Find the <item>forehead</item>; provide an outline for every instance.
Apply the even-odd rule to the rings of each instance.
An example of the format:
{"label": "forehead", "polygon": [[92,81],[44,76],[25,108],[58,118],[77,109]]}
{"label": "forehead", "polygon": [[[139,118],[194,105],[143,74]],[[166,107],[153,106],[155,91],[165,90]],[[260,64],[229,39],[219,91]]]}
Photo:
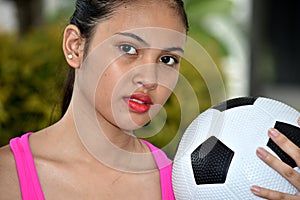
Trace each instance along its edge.
{"label": "forehead", "polygon": [[[119,7],[113,17],[116,21],[118,18],[123,21],[122,26],[139,26],[159,27],[176,30],[176,31],[186,33],[185,27],[185,23],[184,25],[182,18],[173,4],[169,4],[171,3],[167,0],[153,1],[146,0],[138,1],[129,3]],[[139,24],[142,22],[144,24]],[[131,27],[136,28],[138,27]]]}
{"label": "forehead", "polygon": [[140,37],[148,43],[154,47],[158,47],[172,43],[172,45],[183,46],[185,41],[186,35],[186,30],[184,25],[182,22],[181,17],[177,14],[176,10],[166,3],[159,3],[135,3],[127,4],[118,8],[115,12],[109,19],[99,22],[96,28],[94,36],[93,42],[98,43],[116,35],[118,33],[127,32],[131,32]]}

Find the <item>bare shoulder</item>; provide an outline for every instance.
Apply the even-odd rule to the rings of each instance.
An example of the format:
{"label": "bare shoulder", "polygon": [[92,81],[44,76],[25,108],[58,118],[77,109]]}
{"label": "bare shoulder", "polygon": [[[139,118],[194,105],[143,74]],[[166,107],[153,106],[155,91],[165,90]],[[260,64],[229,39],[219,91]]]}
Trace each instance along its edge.
{"label": "bare shoulder", "polygon": [[10,199],[21,199],[20,195],[19,182],[13,154],[9,146],[5,146],[0,148],[0,188],[1,200]]}

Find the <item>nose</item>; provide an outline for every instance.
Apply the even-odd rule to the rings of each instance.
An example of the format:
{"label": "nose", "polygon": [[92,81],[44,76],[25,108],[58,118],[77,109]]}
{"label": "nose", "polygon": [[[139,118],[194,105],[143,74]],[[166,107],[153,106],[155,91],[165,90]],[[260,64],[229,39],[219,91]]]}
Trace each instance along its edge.
{"label": "nose", "polygon": [[157,88],[158,84],[156,83],[152,83],[148,82],[150,83],[141,83],[144,88],[148,90],[153,90]]}
{"label": "nose", "polygon": [[134,77],[133,78],[133,82],[140,87],[144,87],[142,88],[148,90],[153,90],[157,88],[158,84],[157,77],[158,75],[157,70],[157,66],[154,64],[147,64],[149,65],[144,65],[139,67],[135,70],[136,72]]}

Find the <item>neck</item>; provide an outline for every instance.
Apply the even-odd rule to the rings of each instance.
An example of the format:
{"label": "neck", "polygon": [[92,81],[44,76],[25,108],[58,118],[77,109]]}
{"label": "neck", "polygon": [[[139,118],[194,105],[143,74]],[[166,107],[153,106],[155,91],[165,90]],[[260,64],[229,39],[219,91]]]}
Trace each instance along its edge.
{"label": "neck", "polygon": [[70,107],[64,116],[59,122],[65,133],[68,132],[72,139],[76,140],[76,144],[79,146],[84,146],[88,153],[102,163],[108,166],[122,171],[131,172],[142,172],[155,170],[156,168],[152,155],[146,145],[140,142],[137,138],[133,136],[131,132],[125,132],[117,127],[112,125],[102,118],[93,118],[97,120],[95,122],[92,117],[88,115],[85,116],[83,112],[78,113],[74,113],[71,106]]}

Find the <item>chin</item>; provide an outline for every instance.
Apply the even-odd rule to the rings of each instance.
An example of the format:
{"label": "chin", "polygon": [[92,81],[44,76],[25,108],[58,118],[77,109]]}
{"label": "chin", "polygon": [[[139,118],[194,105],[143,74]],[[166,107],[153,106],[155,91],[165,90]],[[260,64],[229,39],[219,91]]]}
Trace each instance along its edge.
{"label": "chin", "polygon": [[143,127],[149,124],[150,122],[150,120],[148,116],[147,119],[143,119],[140,117],[137,119],[132,118],[132,120],[122,120],[121,122],[117,123],[116,123],[119,128],[125,130],[129,131],[133,131]]}

